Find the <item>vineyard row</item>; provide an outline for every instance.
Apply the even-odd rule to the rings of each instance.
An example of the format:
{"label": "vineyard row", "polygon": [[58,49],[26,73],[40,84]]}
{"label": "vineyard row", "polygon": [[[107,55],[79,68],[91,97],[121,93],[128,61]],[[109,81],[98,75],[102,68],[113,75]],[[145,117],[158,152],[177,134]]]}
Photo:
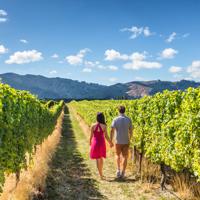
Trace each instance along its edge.
{"label": "vineyard row", "polygon": [[0,191],[2,187],[5,180],[5,174],[16,173],[17,177],[19,176],[20,170],[27,167],[27,152],[30,158],[36,149],[36,146],[42,143],[45,138],[53,131],[56,121],[61,112],[63,105],[62,101],[58,103],[51,104],[43,102],[39,100],[28,92],[16,90],[8,86],[9,85],[0,84],[0,150]]}
{"label": "vineyard row", "polygon": [[114,117],[118,116],[117,105],[124,105],[126,108],[126,115],[130,117],[133,123],[134,131],[133,139],[131,142],[131,147],[135,146],[145,157],[149,158],[153,163],[162,164],[169,166],[173,169],[178,172],[185,170],[188,170],[200,180],[200,88],[195,89],[190,88],[185,91],[165,91],[162,93],[158,93],[153,96],[146,96],[137,100],[106,100],[84,101],[79,102],[73,101],[70,104],[89,126],[96,121],[96,112],[104,112],[108,126],[108,130]]}

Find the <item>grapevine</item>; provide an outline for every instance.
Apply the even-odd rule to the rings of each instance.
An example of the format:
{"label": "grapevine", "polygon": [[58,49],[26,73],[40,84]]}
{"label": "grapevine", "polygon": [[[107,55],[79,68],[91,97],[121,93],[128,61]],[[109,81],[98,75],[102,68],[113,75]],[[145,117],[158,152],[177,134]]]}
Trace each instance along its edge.
{"label": "grapevine", "polygon": [[134,100],[106,100],[84,101],[78,102],[74,101],[69,104],[85,121],[89,125],[95,122],[96,112],[104,112],[109,130],[112,121],[118,114],[117,109],[118,105],[125,105],[126,109],[126,114],[131,118],[134,129],[134,135],[131,144],[132,147],[136,146],[136,148],[154,163],[167,165],[178,172],[182,171],[186,169],[196,176],[200,182],[200,88],[190,88],[185,91],[165,91],[162,93],[158,93],[153,96],[146,96],[140,99]]}
{"label": "grapevine", "polygon": [[0,146],[0,190],[1,190],[5,179],[3,175],[10,173],[14,173],[19,174],[20,170],[27,167],[27,163],[26,152],[31,156],[35,149],[37,145],[41,144],[46,137],[53,131],[56,121],[62,109],[63,105],[62,101],[54,105],[49,108],[45,104],[40,102],[35,96],[26,91],[22,91],[16,90],[8,86],[9,85],[0,84]]}

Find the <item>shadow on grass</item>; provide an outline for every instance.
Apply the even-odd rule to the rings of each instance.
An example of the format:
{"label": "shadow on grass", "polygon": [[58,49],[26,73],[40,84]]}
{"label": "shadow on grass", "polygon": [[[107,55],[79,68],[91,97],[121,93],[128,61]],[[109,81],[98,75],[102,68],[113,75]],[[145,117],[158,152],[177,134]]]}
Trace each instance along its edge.
{"label": "shadow on grass", "polygon": [[65,113],[63,123],[62,137],[57,149],[54,155],[50,164],[50,170],[46,180],[46,186],[44,190],[42,199],[55,200],[63,200],[68,199],[72,200],[101,199],[106,199],[98,190],[97,183],[94,179],[90,178],[91,176],[90,172],[85,163],[80,153],[77,149],[77,145],[72,127],[71,121],[69,117],[69,112],[66,106]]}
{"label": "shadow on grass", "polygon": [[128,177],[122,178],[110,177],[106,177],[109,179],[106,181],[111,182],[118,182],[133,183],[137,181],[137,179],[135,178],[133,178],[129,176]]}

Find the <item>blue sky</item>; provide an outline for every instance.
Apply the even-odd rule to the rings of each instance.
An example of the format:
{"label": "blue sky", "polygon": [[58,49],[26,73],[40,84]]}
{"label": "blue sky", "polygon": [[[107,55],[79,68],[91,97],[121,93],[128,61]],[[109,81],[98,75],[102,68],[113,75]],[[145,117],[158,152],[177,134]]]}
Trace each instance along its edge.
{"label": "blue sky", "polygon": [[139,0],[28,0],[0,0],[0,73],[13,72],[21,74],[39,74],[50,77],[61,77],[90,82],[94,82],[109,85],[118,82],[127,82],[137,80],[152,80],[156,79],[169,80],[191,79],[196,81],[200,81],[200,26],[199,22],[200,18],[200,0]]}

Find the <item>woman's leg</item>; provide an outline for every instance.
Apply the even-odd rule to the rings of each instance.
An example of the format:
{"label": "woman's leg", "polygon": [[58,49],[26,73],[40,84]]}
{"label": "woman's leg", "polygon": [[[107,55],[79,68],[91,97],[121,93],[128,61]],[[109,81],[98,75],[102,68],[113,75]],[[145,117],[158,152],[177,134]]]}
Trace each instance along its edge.
{"label": "woman's leg", "polygon": [[96,159],[98,171],[99,171],[99,174],[102,179],[103,176],[103,171],[102,173],[103,169],[103,158],[99,158],[101,159]]}
{"label": "woman's leg", "polygon": [[103,158],[100,158],[100,165],[101,177],[103,177]]}

